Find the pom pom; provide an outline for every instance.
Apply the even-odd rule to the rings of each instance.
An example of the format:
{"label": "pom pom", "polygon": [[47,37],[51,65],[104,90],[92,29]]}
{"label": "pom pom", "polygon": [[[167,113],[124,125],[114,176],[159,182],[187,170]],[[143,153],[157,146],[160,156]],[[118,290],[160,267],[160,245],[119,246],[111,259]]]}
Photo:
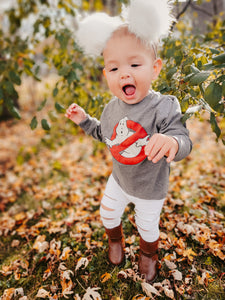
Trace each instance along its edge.
{"label": "pom pom", "polygon": [[104,13],[95,13],[86,17],[80,22],[78,30],[76,34],[77,43],[84,51],[88,55],[98,57],[96,56],[100,56],[107,42],[111,35],[122,23],[121,19],[118,17],[111,17]]}
{"label": "pom pom", "polygon": [[148,44],[155,43],[153,42],[158,42],[159,38],[168,34],[171,26],[174,19],[171,14],[171,6],[167,0],[131,0],[129,6],[123,9],[122,13],[128,26],[129,30],[142,40]]}

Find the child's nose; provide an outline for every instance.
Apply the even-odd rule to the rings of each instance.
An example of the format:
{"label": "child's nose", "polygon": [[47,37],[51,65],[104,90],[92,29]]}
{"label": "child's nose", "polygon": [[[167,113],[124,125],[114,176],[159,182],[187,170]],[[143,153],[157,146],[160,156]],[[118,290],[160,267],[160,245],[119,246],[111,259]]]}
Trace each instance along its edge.
{"label": "child's nose", "polygon": [[130,74],[126,72],[121,73],[121,77],[120,75],[121,79],[125,79],[130,78]]}

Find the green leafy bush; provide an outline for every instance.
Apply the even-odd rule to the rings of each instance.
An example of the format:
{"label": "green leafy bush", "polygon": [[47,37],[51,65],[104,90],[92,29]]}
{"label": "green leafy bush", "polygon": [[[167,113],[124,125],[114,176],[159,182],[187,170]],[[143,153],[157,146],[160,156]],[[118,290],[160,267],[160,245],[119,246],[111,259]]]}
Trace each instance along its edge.
{"label": "green leafy bush", "polygon": [[177,28],[179,32],[179,37],[175,39],[172,36],[165,40],[161,50],[161,56],[164,60],[164,67],[161,73],[159,80],[154,84],[154,88],[158,90],[162,93],[174,94],[179,99],[184,116],[183,118],[184,122],[194,114],[201,114],[206,111],[213,130],[218,138],[224,138],[224,134],[219,127],[224,127],[225,106],[224,108],[225,86],[225,56],[224,52],[225,32],[225,21],[218,20],[216,24],[210,26],[209,31],[205,36],[194,36],[182,22],[177,24]]}
{"label": "green leafy bush", "polygon": [[[70,16],[74,20],[79,8],[71,0],[59,1],[55,16],[43,14],[39,11],[40,5],[50,12],[51,8],[49,2],[45,0],[33,1],[24,0],[17,3],[17,8],[13,8],[7,12],[10,23],[10,32],[6,33],[1,30],[0,49],[0,69],[1,73],[0,82],[0,115],[4,116],[4,108],[7,108],[14,118],[21,118],[18,108],[18,94],[15,86],[20,85],[24,76],[31,76],[40,81],[39,74],[40,69],[35,60],[37,46],[41,47],[41,53],[44,63],[53,71],[57,73],[59,79],[53,89],[52,96],[55,101],[55,108],[58,113],[64,113],[67,106],[74,101],[83,106],[89,113],[99,116],[103,106],[108,101],[109,97],[102,74],[102,60],[96,62],[84,56],[77,45],[74,36],[75,27],[69,29],[65,21]],[[225,87],[225,56],[224,52],[225,36],[225,21],[214,19],[205,35],[194,35],[187,25],[180,21],[174,27],[175,33],[163,41],[160,54],[164,62],[164,67],[158,80],[154,83],[153,88],[163,93],[176,95],[180,102],[185,121],[193,115],[201,116],[207,112],[207,117],[216,136],[217,140],[221,138],[224,143],[225,113],[224,107]],[[23,20],[31,14],[36,14],[38,19],[34,22],[32,36],[24,40],[20,36],[18,31]],[[100,10],[104,9],[104,3],[99,0],[92,3],[88,1],[82,1],[82,10]],[[34,130],[38,125],[38,119],[35,114],[30,122],[30,127]],[[41,122],[43,129],[49,131],[51,127],[46,117]],[[45,107],[46,101],[44,101],[41,108]],[[42,31],[42,40],[38,39]]]}

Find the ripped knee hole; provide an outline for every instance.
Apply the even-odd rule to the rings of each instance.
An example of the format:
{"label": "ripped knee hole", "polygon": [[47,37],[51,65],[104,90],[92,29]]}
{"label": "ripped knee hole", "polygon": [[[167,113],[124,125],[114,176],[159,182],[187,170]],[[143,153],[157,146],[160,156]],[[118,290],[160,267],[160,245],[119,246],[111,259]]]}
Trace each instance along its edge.
{"label": "ripped knee hole", "polygon": [[109,211],[113,211],[115,210],[108,207],[103,204],[101,204],[102,209]]}

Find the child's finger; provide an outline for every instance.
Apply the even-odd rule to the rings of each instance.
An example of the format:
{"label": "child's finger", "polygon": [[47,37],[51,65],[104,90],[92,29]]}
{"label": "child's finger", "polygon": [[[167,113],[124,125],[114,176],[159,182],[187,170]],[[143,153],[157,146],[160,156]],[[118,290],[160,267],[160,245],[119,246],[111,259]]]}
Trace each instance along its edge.
{"label": "child's finger", "polygon": [[163,139],[162,141],[161,139],[160,141],[159,136],[155,135],[149,140],[149,142],[145,148],[145,154],[147,155],[149,160],[153,160],[158,154],[158,157],[160,157],[160,154],[159,154],[164,145]]}
{"label": "child's finger", "polygon": [[160,148],[159,149],[157,153],[156,153],[152,159],[153,164],[154,163],[158,163],[157,162],[162,159],[169,150],[169,146],[166,144],[165,144]]}
{"label": "child's finger", "polygon": [[145,153],[147,156],[151,156],[150,155],[153,149],[155,144],[156,136],[153,135],[150,139],[148,143],[145,147]]}
{"label": "child's finger", "polygon": [[176,153],[176,149],[175,148],[171,148],[171,151],[170,149],[169,154],[166,161],[169,163],[172,161],[173,161],[173,160],[175,157]]}
{"label": "child's finger", "polygon": [[74,103],[70,106],[71,110],[71,111],[75,111],[77,109],[78,105]]}

